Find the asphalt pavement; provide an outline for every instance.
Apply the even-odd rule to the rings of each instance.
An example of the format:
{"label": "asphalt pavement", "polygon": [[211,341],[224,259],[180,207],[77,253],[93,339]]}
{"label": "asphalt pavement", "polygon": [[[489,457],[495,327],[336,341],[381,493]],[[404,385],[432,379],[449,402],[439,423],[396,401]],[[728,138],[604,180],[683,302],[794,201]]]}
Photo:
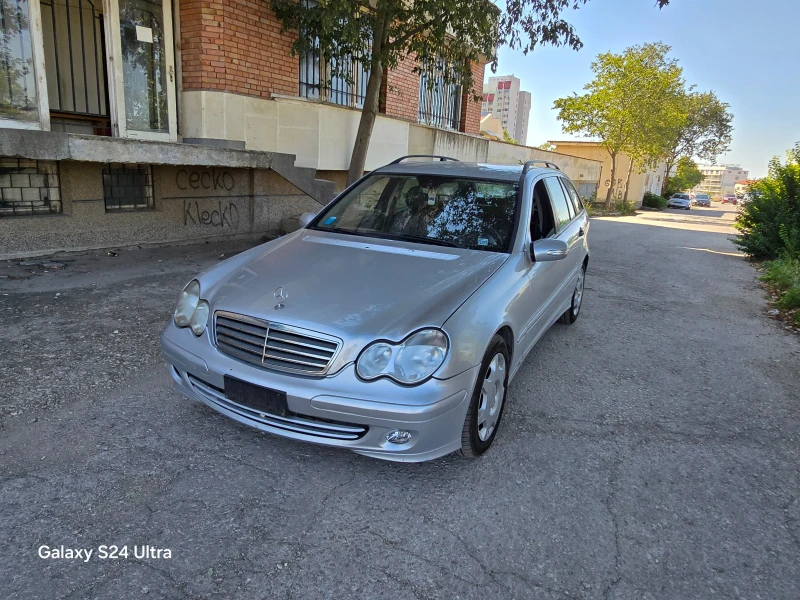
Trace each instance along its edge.
{"label": "asphalt pavement", "polygon": [[[765,300],[754,270],[729,242],[734,209],[713,207],[592,220],[589,234],[591,253],[584,306],[575,326],[555,325],[534,349],[512,384],[498,438],[488,454],[474,461],[452,456],[425,464],[396,464],[273,437],[242,426],[171,391],[157,341],[182,286],[198,271],[245,247],[243,242],[100,252],[0,264],[0,599],[103,599],[532,598],[577,599],[800,598],[800,339],[766,316]],[[59,558],[62,552],[92,549],[91,557]]]}

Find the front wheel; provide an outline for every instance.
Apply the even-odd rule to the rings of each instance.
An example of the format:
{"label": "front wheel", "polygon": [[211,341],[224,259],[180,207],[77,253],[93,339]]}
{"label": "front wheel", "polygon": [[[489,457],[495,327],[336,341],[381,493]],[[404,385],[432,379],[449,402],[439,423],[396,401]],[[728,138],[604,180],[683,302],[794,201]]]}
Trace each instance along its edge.
{"label": "front wheel", "polygon": [[571,324],[575,322],[579,315],[582,304],[585,280],[586,266],[585,263],[579,273],[577,282],[573,292],[571,304],[570,308],[560,316],[559,322],[566,324]]}
{"label": "front wheel", "polygon": [[462,445],[461,454],[466,457],[474,458],[486,452],[494,440],[499,426],[504,406],[508,382],[508,371],[510,364],[508,349],[505,340],[496,334],[490,343],[481,365],[478,379],[475,386],[462,430]]}

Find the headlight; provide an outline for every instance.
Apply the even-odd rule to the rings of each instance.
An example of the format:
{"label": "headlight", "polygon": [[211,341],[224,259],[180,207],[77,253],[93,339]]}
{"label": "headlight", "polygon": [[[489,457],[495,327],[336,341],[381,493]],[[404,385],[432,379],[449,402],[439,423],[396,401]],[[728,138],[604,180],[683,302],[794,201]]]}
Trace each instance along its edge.
{"label": "headlight", "polygon": [[174,313],[174,321],[177,327],[186,327],[190,325],[190,321],[198,306],[200,299],[200,286],[198,280],[192,280],[183,290],[177,303]]}
{"label": "headlight", "polygon": [[400,383],[407,384],[420,383],[432,375],[443,363],[448,351],[448,340],[446,335],[438,329],[425,329],[413,334],[398,344],[382,341],[371,344],[362,352],[357,361],[357,373],[363,379],[372,380],[385,375]]}
{"label": "headlight", "polygon": [[209,305],[205,300],[199,302],[195,311],[190,320],[189,324],[193,332],[196,336],[200,336],[205,331],[209,314]]}

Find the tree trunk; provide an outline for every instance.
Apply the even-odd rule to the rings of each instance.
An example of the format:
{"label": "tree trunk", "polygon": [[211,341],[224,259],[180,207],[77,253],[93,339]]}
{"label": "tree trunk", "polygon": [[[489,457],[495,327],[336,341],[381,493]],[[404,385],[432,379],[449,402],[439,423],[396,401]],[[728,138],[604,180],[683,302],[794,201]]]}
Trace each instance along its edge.
{"label": "tree trunk", "polygon": [[666,170],[660,193],[661,196],[664,196],[667,188],[669,177],[669,173],[673,164],[674,164],[674,160],[670,160],[670,161],[666,163]]}
{"label": "tree trunk", "polygon": [[623,201],[624,202],[628,201],[629,188],[634,162],[631,157],[629,160],[629,166],[627,171]]}
{"label": "tree trunk", "polygon": [[378,112],[380,91],[383,79],[384,71],[381,56],[388,27],[388,20],[376,22],[373,34],[372,51],[372,57],[368,82],[356,139],[352,153],[348,172],[347,185],[352,184],[363,175],[370,140],[375,120]]}
{"label": "tree trunk", "polygon": [[605,210],[611,210],[612,204],[612,199],[613,191],[615,186],[616,170],[616,163],[617,153],[611,153],[611,163],[610,184],[607,193],[605,201]]}

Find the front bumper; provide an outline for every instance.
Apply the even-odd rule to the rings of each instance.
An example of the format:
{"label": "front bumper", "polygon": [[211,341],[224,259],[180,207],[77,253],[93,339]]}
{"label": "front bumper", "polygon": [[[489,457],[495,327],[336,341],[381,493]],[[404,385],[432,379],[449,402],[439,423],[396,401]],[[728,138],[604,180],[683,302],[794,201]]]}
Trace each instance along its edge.
{"label": "front bumper", "polygon": [[[336,373],[320,379],[268,371],[220,353],[211,343],[207,332],[198,339],[187,329],[180,329],[170,323],[161,336],[162,352],[169,366],[174,388],[186,395],[239,422],[276,435],[331,446],[346,448],[361,454],[390,460],[415,462],[433,459],[460,449],[462,427],[480,365],[447,380],[431,379],[418,386],[404,387],[385,379],[367,383],[358,379],[352,363]],[[285,418],[262,414],[228,400],[223,392],[225,374],[257,385],[285,392],[291,415]],[[387,442],[387,434],[397,429],[411,432],[410,440],[402,445]]]}

